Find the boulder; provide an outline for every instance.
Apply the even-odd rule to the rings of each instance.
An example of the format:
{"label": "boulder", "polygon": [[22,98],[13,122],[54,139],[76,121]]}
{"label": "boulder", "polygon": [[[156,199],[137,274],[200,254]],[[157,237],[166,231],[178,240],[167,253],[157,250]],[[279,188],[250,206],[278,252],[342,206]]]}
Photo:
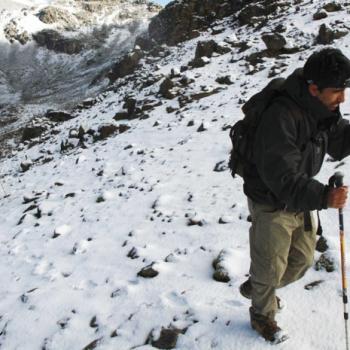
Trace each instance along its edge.
{"label": "boulder", "polygon": [[137,275],[144,278],[153,278],[155,277],[160,273],[154,269],[153,268],[154,263],[151,264],[143,268]]}
{"label": "boulder", "polygon": [[334,2],[330,2],[332,3],[328,3],[323,6],[323,9],[327,11],[328,12],[334,12],[341,11],[342,9],[342,5],[340,3]]}
{"label": "boulder", "polygon": [[22,138],[22,142],[32,140],[30,139],[36,138],[41,136],[42,134],[42,133],[47,129],[42,126],[35,126],[31,127],[26,127],[23,129]]}
{"label": "boulder", "polygon": [[144,54],[141,50],[136,50],[122,57],[114,66],[111,71],[108,75],[108,78],[113,82],[119,78],[122,78],[131,74],[139,67],[139,61],[143,58]]}
{"label": "boulder", "polygon": [[287,44],[286,40],[283,35],[276,33],[271,33],[267,34],[263,34],[262,36],[262,39],[264,42],[266,46],[269,51],[277,52],[283,49],[286,44]]}
{"label": "boulder", "polygon": [[313,15],[313,19],[316,20],[320,20],[325,18],[329,16],[328,15],[327,12],[323,9],[322,9],[318,11]]}
{"label": "boulder", "polygon": [[70,55],[79,53],[85,48],[81,40],[77,38],[71,38],[65,37],[58,32],[50,29],[46,29],[41,31],[33,34],[34,41],[35,40],[39,46],[43,46],[50,50],[61,53],[70,54]]}
{"label": "boulder", "polygon": [[173,328],[162,328],[159,338],[157,340],[153,340],[151,343],[152,346],[159,349],[173,349],[176,347],[177,341],[179,334],[184,333],[184,331],[179,329]]}
{"label": "boulder", "polygon": [[175,96],[175,94],[174,93],[170,91],[175,85],[173,81],[169,78],[165,78],[161,84],[160,86],[159,93],[159,94],[165,98],[169,99],[173,99]]}
{"label": "boulder", "polygon": [[51,24],[59,22],[69,23],[73,21],[73,19],[69,13],[68,11],[52,6],[49,6],[40,10],[40,11],[37,15],[40,21],[46,24]]}
{"label": "boulder", "polygon": [[319,32],[317,37],[316,38],[316,43],[324,45],[328,45],[332,43],[333,43],[333,41],[342,37],[348,34],[348,31],[344,30],[340,30],[332,29],[328,26],[326,24],[322,24],[319,29]]}
{"label": "boulder", "polygon": [[69,113],[62,111],[56,111],[48,110],[46,113],[45,117],[54,122],[64,122],[72,119],[76,117],[73,116]]}

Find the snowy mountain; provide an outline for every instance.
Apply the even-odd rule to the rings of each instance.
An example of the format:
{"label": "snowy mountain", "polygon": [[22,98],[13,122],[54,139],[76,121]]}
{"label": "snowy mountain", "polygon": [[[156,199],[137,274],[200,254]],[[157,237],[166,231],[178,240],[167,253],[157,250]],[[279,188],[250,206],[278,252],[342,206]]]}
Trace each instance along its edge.
{"label": "snowy mountain", "polygon": [[94,96],[106,87],[109,82],[105,75],[119,56],[131,48],[137,36],[145,31],[151,17],[157,14],[161,7],[145,0],[101,0],[97,1],[39,0],[34,1],[24,0],[20,1],[2,0],[0,6],[0,111],[1,135],[18,128],[36,115],[40,115],[50,108],[70,108],[86,98]]}
{"label": "snowy mountain", "polygon": [[[44,349],[48,350],[79,349],[218,349],[263,350],[272,347],[250,329],[248,310],[250,303],[239,294],[238,287],[245,279],[249,269],[248,212],[241,179],[231,177],[227,167],[230,144],[227,128],[243,116],[240,109],[245,101],[275,76],[286,76],[302,65],[311,52],[328,44],[341,49],[350,58],[348,19],[350,4],[340,0],[335,3],[296,0],[292,2],[243,1],[239,10],[230,7],[231,1],[182,0],[170,3],[152,22],[159,24],[159,35],[139,38],[135,47],[114,64],[113,75],[114,82],[102,93],[66,111],[55,110],[34,119],[23,131],[22,140],[1,163],[0,180],[0,272],[2,277],[0,289],[0,347],[4,349]],[[315,251],[315,264],[303,279],[279,291],[279,295],[288,305],[278,316],[278,322],[291,338],[278,349],[320,350],[345,349],[344,328],[336,209],[320,212],[328,249],[323,253]],[[180,30],[172,25],[185,8],[198,17],[212,6],[225,7],[233,15],[201,18]],[[349,161],[335,162],[328,157],[318,179],[324,182],[337,170],[342,170],[348,183]],[[345,233],[350,229],[350,210],[345,208]],[[342,107],[343,116],[350,117],[348,100]],[[174,47],[164,44],[171,36]]]}

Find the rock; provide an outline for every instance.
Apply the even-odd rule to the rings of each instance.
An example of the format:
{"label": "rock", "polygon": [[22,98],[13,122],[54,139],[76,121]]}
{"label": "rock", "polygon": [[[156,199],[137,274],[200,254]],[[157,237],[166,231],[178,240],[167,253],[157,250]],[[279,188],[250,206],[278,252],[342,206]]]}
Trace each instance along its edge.
{"label": "rock", "polygon": [[130,129],[130,127],[126,125],[122,124],[121,124],[118,126],[111,124],[109,125],[104,125],[99,127],[98,129],[98,133],[93,136],[95,142],[103,140],[116,134],[120,134]]}
{"label": "rock", "polygon": [[33,164],[33,162],[29,160],[26,161],[22,162],[21,161],[20,165],[22,172],[24,172],[28,171]]}
{"label": "rock", "polygon": [[213,53],[224,54],[230,52],[231,50],[230,48],[226,46],[220,45],[216,42],[214,40],[211,40],[207,41],[198,41],[195,53],[195,57],[193,61],[188,64],[191,66],[196,67],[200,67],[204,66],[204,65],[209,62],[203,62],[203,57],[207,57],[208,58],[212,57]]}
{"label": "rock", "polygon": [[117,112],[113,118],[115,121],[126,120],[130,120],[132,119],[129,114],[130,113],[125,112],[121,111],[123,112]]}
{"label": "rock", "polygon": [[93,350],[97,348],[102,342],[103,341],[103,337],[99,337],[101,338],[96,339],[84,347],[82,350]]}
{"label": "rock", "polygon": [[139,255],[136,248],[134,247],[128,252],[127,257],[128,257],[132,259],[136,259],[139,258]]}
{"label": "rock", "polygon": [[219,254],[217,258],[213,261],[212,265],[215,271],[214,271],[213,275],[213,279],[219,282],[221,282],[226,283],[230,281],[229,273],[228,272],[223,265],[223,262],[225,258],[226,253],[223,249]]}
{"label": "rock", "polygon": [[143,34],[143,35],[138,36],[135,41],[135,46],[139,46],[143,51],[149,51],[153,49],[157,44],[154,39],[151,39],[147,34]]}
{"label": "rock", "polygon": [[315,287],[324,282],[324,280],[318,280],[313,282],[312,282],[304,286],[304,289],[309,290],[313,289]]}
{"label": "rock", "polygon": [[319,29],[319,31],[318,35],[316,39],[316,42],[320,44],[327,45],[333,42],[334,38],[334,33],[332,29],[324,24],[322,24]]}
{"label": "rock", "polygon": [[45,117],[54,122],[64,122],[72,119],[76,117],[74,116],[69,113],[62,111],[56,111],[48,110],[45,115]]}
{"label": "rock", "polygon": [[168,45],[175,45],[180,42],[194,38],[199,36],[199,30],[207,29],[213,21],[232,15],[242,7],[242,0],[233,1],[221,0],[187,0],[185,1],[173,1],[166,6],[158,15],[152,18],[148,29],[149,37],[160,43],[165,43]]}
{"label": "rock", "polygon": [[280,4],[275,1],[266,0],[259,3],[251,3],[247,5],[242,9],[238,15],[238,19],[241,25],[253,25],[258,24],[264,21],[267,16],[272,14],[278,9]]}
{"label": "rock", "polygon": [[225,75],[227,76],[222,76],[217,78],[216,81],[218,83],[224,85],[232,85],[233,83],[231,75]]}
{"label": "rock", "polygon": [[319,252],[323,253],[328,250],[329,246],[328,246],[326,238],[323,237],[325,236],[320,236],[317,242],[316,246],[316,250]]}
{"label": "rock", "polygon": [[23,129],[22,136],[22,142],[34,139],[35,138],[40,137],[45,130],[47,129],[42,126],[34,126],[32,127],[26,127]]}
{"label": "rock", "polygon": [[132,96],[127,96],[124,100],[123,108],[125,108],[126,109],[129,116],[131,116],[135,113],[136,109],[137,100]]}
{"label": "rock", "polygon": [[56,52],[68,54],[70,55],[80,53],[84,49],[84,45],[81,39],[70,37],[65,37],[57,31],[50,29],[46,29],[33,34],[33,38],[37,43],[40,46],[46,47],[47,49],[52,50]]}
{"label": "rock", "polygon": [[199,68],[203,67],[208,64],[210,63],[210,59],[205,56],[204,56],[194,60],[193,59],[190,63],[189,61],[189,66],[193,67],[194,68]]}
{"label": "rock", "polygon": [[131,74],[139,67],[139,62],[144,56],[143,52],[140,50],[136,50],[122,57],[114,66],[109,74],[108,73],[108,78],[113,82],[119,78],[122,78]]}
{"label": "rock", "polygon": [[169,99],[173,99],[175,96],[175,94],[174,93],[170,91],[175,85],[173,81],[169,78],[165,78],[161,84],[160,86],[159,93],[159,94],[165,98]]}
{"label": "rock", "polygon": [[228,168],[227,161],[224,160],[219,162],[215,165],[214,170],[216,172],[222,172],[228,170]]}
{"label": "rock", "polygon": [[342,5],[340,3],[334,2],[330,2],[332,3],[328,3],[323,6],[324,7],[322,8],[328,12],[336,12],[342,10]]}
{"label": "rock", "polygon": [[151,264],[145,267],[139,272],[138,272],[137,276],[139,276],[145,278],[153,278],[155,277],[160,273],[154,269],[153,268],[154,263]]}
{"label": "rock", "polygon": [[316,39],[316,43],[326,45],[333,43],[333,41],[342,37],[348,34],[348,31],[344,30],[334,30],[325,24],[322,24],[319,29],[319,31],[318,35]]}
{"label": "rock", "polygon": [[325,253],[323,253],[318,260],[315,265],[316,272],[317,271],[325,269],[327,272],[333,272],[335,269],[334,264],[334,260]]}
{"label": "rock", "polygon": [[262,39],[264,42],[268,50],[271,51],[277,52],[283,49],[286,44],[287,44],[286,40],[283,36],[283,35],[275,33],[270,33],[272,34],[264,34],[262,35]]}
{"label": "rock", "polygon": [[198,127],[197,132],[203,132],[208,130],[208,129],[205,125],[204,123],[200,123],[202,124]]}
{"label": "rock", "polygon": [[236,219],[232,216],[223,216],[219,218],[218,223],[220,224],[224,224],[233,223],[235,220]]}
{"label": "rock", "polygon": [[153,340],[151,343],[152,346],[159,349],[172,349],[176,347],[177,341],[179,334],[184,333],[184,331],[179,329],[173,328],[167,328],[169,329],[162,328],[159,339],[157,340]]}
{"label": "rock", "polygon": [[327,12],[323,9],[322,9],[318,11],[313,15],[313,19],[316,20],[320,20],[325,18],[329,16],[328,15]]}
{"label": "rock", "polygon": [[37,15],[40,21],[46,24],[51,24],[59,22],[62,22],[68,24],[73,22],[74,21],[72,17],[69,13],[68,11],[52,6],[49,6],[40,10],[40,11]]}

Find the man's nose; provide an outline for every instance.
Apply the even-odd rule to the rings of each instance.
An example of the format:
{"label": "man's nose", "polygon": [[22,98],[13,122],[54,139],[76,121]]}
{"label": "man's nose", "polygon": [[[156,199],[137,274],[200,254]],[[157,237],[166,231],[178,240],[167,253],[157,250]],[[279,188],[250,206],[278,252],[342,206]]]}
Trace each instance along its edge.
{"label": "man's nose", "polygon": [[343,103],[345,100],[345,90],[344,90],[340,92],[339,91],[338,99],[338,103]]}

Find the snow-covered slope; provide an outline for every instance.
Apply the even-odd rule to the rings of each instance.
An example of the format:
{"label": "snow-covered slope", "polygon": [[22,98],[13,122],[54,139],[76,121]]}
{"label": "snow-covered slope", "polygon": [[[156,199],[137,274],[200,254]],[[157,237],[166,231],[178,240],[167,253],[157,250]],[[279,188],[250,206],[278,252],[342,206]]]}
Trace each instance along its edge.
{"label": "snow-covered slope", "polygon": [[[283,8],[263,29],[238,25],[230,19],[218,23],[216,27],[195,39],[172,48],[166,58],[145,58],[136,78],[116,81],[114,88],[101,95],[72,120],[54,124],[43,134],[39,143],[35,139],[19,145],[1,164],[0,235],[0,343],[3,349],[121,349],[154,349],[163,327],[179,329],[176,349],[231,349],[254,350],[271,349],[270,345],[250,329],[248,313],[249,302],[239,295],[238,286],[245,280],[249,267],[247,207],[240,178],[232,179],[226,166],[230,144],[227,127],[242,117],[240,110],[242,102],[265,85],[272,70],[285,77],[301,65],[315,48],[310,46],[321,23],[346,22],[349,8],[343,1],[343,10],[328,13],[328,17],[316,22],[311,17],[326,2],[320,1],[316,4],[301,2],[297,13],[294,7]],[[320,213],[329,248],[327,254],[335,262],[335,271],[330,273],[312,268],[303,279],[278,292],[288,306],[278,317],[278,323],[290,334],[290,340],[280,345],[278,349],[325,350],[345,348],[339,263],[337,211],[330,210]],[[263,58],[263,62],[253,66],[246,61],[246,56],[266,49],[260,35],[282,23],[286,28],[284,34],[290,47],[301,47],[296,53]],[[225,54],[214,54],[203,68],[191,68],[179,73],[194,57],[197,42],[211,39],[232,51]],[[136,98],[140,119],[114,121],[113,117],[124,109],[125,96]],[[341,162],[327,161],[318,178],[325,183],[335,169],[344,171],[348,183],[349,164],[347,160]],[[221,266],[228,271],[230,283],[221,283],[214,280],[212,262],[222,252]],[[170,76],[175,86],[171,92],[178,96],[170,100],[157,94],[166,75]],[[334,45],[350,56],[350,35],[334,41]],[[113,136],[101,140],[101,126],[118,126]],[[152,263],[154,278],[144,278],[137,274]],[[224,86],[215,80],[228,75],[233,84]],[[345,230],[350,229],[349,209],[345,208]],[[306,284],[322,280],[320,284],[309,291],[303,288]],[[347,116],[350,105],[348,100],[342,108]],[[124,133],[122,124],[130,127]],[[316,251],[315,261],[321,256]],[[245,43],[246,52],[239,43]]]}

